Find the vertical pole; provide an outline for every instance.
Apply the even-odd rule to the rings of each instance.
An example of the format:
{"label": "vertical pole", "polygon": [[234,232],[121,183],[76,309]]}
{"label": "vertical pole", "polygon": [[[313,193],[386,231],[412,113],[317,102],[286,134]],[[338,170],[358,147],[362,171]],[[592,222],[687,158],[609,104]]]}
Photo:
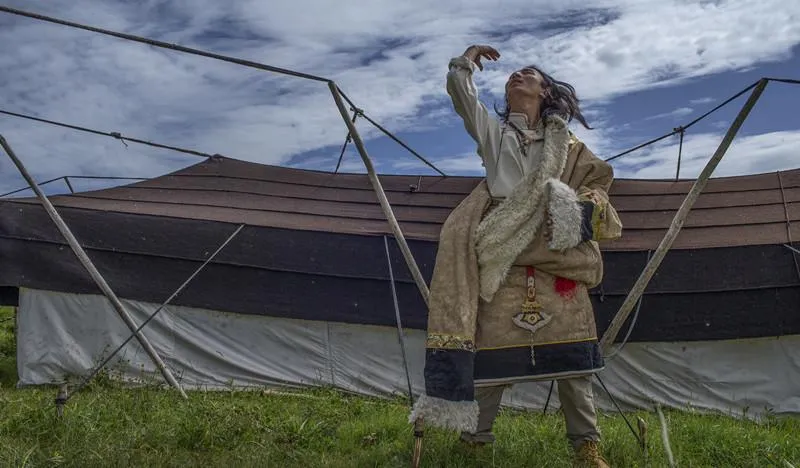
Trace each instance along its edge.
{"label": "vertical pole", "polygon": [[[779,183],[779,187],[781,192],[782,202],[786,219],[787,240],[789,245],[793,245],[794,243],[792,236],[791,218],[789,214],[787,202],[783,183],[782,182],[781,172],[777,170],[777,178]],[[791,249],[794,250],[792,256],[796,272],[799,280],[800,278],[800,263],[798,263],[797,253],[795,249]]]}
{"label": "vertical pole", "polygon": [[547,415],[546,414],[549,406],[549,402],[550,402],[554,387],[554,380],[551,380],[548,393],[545,404],[543,410],[543,414]]}
{"label": "vertical pole", "polygon": [[384,238],[385,249],[387,264],[390,276],[391,288],[396,318],[397,329],[398,333],[398,338],[401,349],[402,358],[406,375],[409,395],[409,400],[412,408],[414,404],[413,391],[410,374],[406,351],[405,340],[403,332],[394,276],[393,271],[387,236],[383,236]]}
{"label": "vertical pole", "polygon": [[69,178],[68,176],[64,176],[64,180],[71,193],[75,193],[74,189],[72,185],[69,180]]}
{"label": "vertical pole", "polygon": [[159,369],[169,384],[176,388],[184,399],[188,398],[179,384],[148,340],[140,332],[136,331],[136,325],[118,298],[97,269],[70,230],[46,196],[30,175],[22,163],[17,157],[2,135],[0,135],[0,144],[6,152],[42,203],[45,209],[84,267],[107,298],[125,323],[134,333],[145,350]]}
{"label": "vertical pole", "polygon": [[694,183],[692,187],[675,216],[667,232],[659,245],[652,258],[642,272],[600,341],[601,349],[607,351],[613,343],[620,329],[657,269],[676,238],[691,209],[717,166],[726,152],[745,120],[763,92],[768,82],[766,79],[761,79],[755,87],[750,96],[731,125],[716,151]]}
{"label": "vertical pole", "polygon": [[332,80],[328,84],[334,99],[343,119],[347,125],[354,142],[365,165],[371,182],[378,198],[379,202],[402,252],[408,267],[427,306],[429,295],[429,290],[415,261],[393,212],[372,164],[359,133],[354,125],[351,121],[336,84]]}
{"label": "vertical pole", "polygon": [[[348,128],[367,170],[369,177],[382,208],[401,250],[408,267],[427,306],[429,299],[429,290],[415,261],[384,192],[362,140],[354,124],[350,122],[348,113],[337,87],[333,81],[329,81],[328,84],[335,102]],[[411,466],[418,467],[421,461],[423,430],[424,424],[421,417],[415,421],[414,427],[415,443]]]}
{"label": "vertical pole", "polygon": [[[343,159],[344,153],[348,145],[352,139],[351,134],[348,132],[344,143],[341,149],[340,155],[334,173],[338,173]],[[353,111],[353,116],[351,121],[354,125],[359,114],[359,110]]]}
{"label": "vertical pole", "polygon": [[679,130],[680,134],[680,138],[678,154],[676,173],[675,179],[676,183],[679,179],[682,152],[685,130],[683,127],[681,127],[674,130]]}

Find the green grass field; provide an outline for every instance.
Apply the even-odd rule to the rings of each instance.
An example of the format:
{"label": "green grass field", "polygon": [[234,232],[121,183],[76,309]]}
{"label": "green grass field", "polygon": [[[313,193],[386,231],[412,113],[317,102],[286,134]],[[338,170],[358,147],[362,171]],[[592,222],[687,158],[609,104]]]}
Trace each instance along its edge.
{"label": "green grass field", "polygon": [[[350,396],[326,388],[294,394],[273,394],[260,391],[191,392],[188,401],[181,400],[174,391],[151,388],[123,389],[103,379],[81,391],[67,404],[63,420],[56,419],[53,388],[16,390],[14,322],[8,308],[0,312],[0,466],[218,466],[333,467],[409,467],[414,440],[407,420],[408,402],[403,400],[381,400]],[[772,418],[760,424],[724,417],[666,411],[672,448],[678,467],[787,467],[783,459],[800,467],[800,419]],[[563,420],[558,416],[504,410],[497,423],[498,442],[492,447],[475,449],[462,446],[455,433],[433,430],[425,432],[423,467],[553,467],[570,466],[570,454],[564,438]],[[602,450],[613,467],[668,466],[660,437],[660,425],[655,413],[638,413],[648,424],[648,457],[644,456],[622,418],[617,415],[602,415],[600,425],[604,435]]]}

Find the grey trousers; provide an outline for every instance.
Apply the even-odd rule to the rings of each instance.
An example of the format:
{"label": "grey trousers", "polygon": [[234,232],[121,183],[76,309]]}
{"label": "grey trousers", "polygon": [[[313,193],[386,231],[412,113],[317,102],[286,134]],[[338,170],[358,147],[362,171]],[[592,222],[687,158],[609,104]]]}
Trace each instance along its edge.
{"label": "grey trousers", "polygon": [[[591,375],[580,377],[558,380],[556,384],[562,411],[564,415],[566,427],[566,435],[573,448],[577,449],[582,443],[589,440],[600,441],[600,432],[597,426],[597,419],[593,401]],[[462,433],[461,438],[470,442],[493,443],[494,439],[492,428],[499,410],[503,393],[507,386],[475,388],[475,396],[480,408],[477,434]]]}

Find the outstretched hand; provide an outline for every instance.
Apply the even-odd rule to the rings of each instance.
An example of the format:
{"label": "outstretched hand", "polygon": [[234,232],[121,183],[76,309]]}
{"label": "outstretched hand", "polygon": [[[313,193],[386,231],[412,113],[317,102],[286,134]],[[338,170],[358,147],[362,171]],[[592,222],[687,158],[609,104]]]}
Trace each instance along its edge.
{"label": "outstretched hand", "polygon": [[481,59],[484,58],[488,60],[496,61],[500,58],[500,53],[492,47],[487,45],[472,45],[465,50],[464,56],[470,59],[482,72],[483,68],[483,64],[481,63]]}

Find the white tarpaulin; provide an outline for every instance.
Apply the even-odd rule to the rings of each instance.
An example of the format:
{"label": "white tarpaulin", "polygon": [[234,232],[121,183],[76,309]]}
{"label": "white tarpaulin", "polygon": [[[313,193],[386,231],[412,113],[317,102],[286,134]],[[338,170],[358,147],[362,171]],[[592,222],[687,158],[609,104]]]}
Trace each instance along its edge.
{"label": "white tarpaulin", "polygon": [[[233,387],[315,386],[324,385],[373,396],[407,394],[407,380],[396,328],[300,320],[236,314],[202,309],[167,306],[142,330],[184,388],[220,389]],[[735,416],[755,416],[767,410],[776,413],[800,413],[800,335],[768,338],[706,342],[652,343],[628,343],[599,375],[623,409],[652,409],[655,402],[671,407],[721,411]],[[18,365],[20,386],[75,381],[85,375],[131,334],[103,295],[80,295],[21,289],[18,316]],[[131,340],[108,366],[108,371],[127,380],[164,381],[135,338]],[[424,333],[417,330],[404,330],[414,396],[424,391]],[[507,406],[541,410],[548,395],[549,381],[516,385],[504,398]],[[157,304],[122,300],[138,325],[157,309]],[[596,402],[601,410],[615,409],[595,379]],[[550,409],[558,408],[557,391],[553,390]]]}

